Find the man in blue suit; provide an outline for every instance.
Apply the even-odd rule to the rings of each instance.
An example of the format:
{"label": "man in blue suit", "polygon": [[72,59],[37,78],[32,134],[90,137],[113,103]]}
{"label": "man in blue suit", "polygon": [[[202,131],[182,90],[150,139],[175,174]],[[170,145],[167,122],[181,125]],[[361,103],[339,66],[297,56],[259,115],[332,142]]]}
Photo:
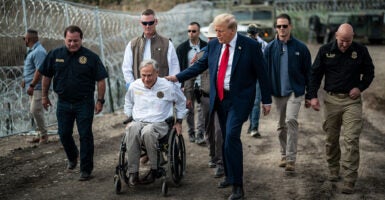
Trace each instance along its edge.
{"label": "man in blue suit", "polygon": [[[217,111],[223,135],[223,156],[225,172],[225,180],[220,183],[218,187],[223,188],[232,185],[233,187],[232,193],[229,199],[243,199],[244,195],[243,184],[243,159],[242,144],[240,136],[243,123],[247,120],[253,106],[256,92],[256,80],[260,82],[264,114],[266,115],[270,112],[271,104],[270,85],[264,65],[265,65],[262,52],[256,41],[245,36],[237,34],[237,23],[233,15],[229,14],[222,14],[215,17],[213,22],[218,39],[213,39],[208,43],[207,50],[201,59],[196,62],[190,67],[175,76],[165,77],[171,81],[184,81],[196,76],[208,68],[210,75],[210,115],[215,110]],[[225,80],[217,78],[217,74],[223,74]],[[226,61],[221,57],[227,57]],[[225,72],[221,73],[221,67]]]}

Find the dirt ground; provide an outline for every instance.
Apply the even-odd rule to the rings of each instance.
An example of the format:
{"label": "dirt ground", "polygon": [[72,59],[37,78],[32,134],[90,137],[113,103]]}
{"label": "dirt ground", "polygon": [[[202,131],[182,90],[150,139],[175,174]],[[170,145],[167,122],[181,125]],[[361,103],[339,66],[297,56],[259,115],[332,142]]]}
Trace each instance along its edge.
{"label": "dirt ground", "polygon": [[[187,156],[187,171],[180,187],[170,187],[168,197],[161,197],[161,180],[149,185],[129,188],[124,184],[120,195],[115,194],[113,179],[115,168],[118,161],[119,146],[124,127],[121,123],[125,116],[120,112],[95,117],[94,126],[95,150],[95,166],[92,179],[84,183],[77,180],[79,176],[79,166],[76,173],[69,173],[65,171],[66,159],[63,149],[57,135],[51,136],[49,144],[38,146],[31,145],[26,140],[32,136],[14,136],[0,139],[0,199],[31,200],[69,199],[73,200],[88,199],[213,199],[226,199],[231,193],[231,188],[221,189],[216,188],[218,182],[222,180],[213,177],[213,169],[208,168],[208,148],[188,143],[185,123],[184,128]],[[368,46],[376,67],[376,77],[370,88],[364,94],[364,127],[360,140],[361,158],[355,194],[345,195],[340,192],[342,181],[333,184],[327,181],[327,168],[324,153],[324,133],[321,129],[322,113],[302,108],[299,117],[299,135],[296,174],[286,174],[277,165],[280,158],[278,137],[275,130],[277,117],[274,106],[271,115],[261,118],[260,123],[261,138],[253,138],[246,134],[248,122],[244,124],[242,136],[244,160],[244,186],[246,199],[350,199],[385,199],[385,130],[383,125],[384,119],[384,100],[385,94],[383,87],[385,76],[385,46]],[[309,44],[309,48],[314,58],[319,45]]]}

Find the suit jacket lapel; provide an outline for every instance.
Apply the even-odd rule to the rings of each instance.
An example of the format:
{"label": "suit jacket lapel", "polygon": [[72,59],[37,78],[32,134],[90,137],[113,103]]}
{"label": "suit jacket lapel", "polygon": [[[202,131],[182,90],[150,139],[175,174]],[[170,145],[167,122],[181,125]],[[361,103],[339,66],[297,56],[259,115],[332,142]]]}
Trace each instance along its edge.
{"label": "suit jacket lapel", "polygon": [[231,73],[232,75],[236,67],[240,57],[240,55],[242,51],[242,43],[239,33],[238,35],[235,47],[234,48],[233,62],[232,63]]}
{"label": "suit jacket lapel", "polygon": [[215,65],[213,73],[214,73],[214,77],[216,81],[217,75],[217,73],[219,65],[218,63],[219,63],[220,56],[221,54],[222,44],[221,44],[218,42],[215,48],[214,53],[213,55],[215,59],[214,60]]}

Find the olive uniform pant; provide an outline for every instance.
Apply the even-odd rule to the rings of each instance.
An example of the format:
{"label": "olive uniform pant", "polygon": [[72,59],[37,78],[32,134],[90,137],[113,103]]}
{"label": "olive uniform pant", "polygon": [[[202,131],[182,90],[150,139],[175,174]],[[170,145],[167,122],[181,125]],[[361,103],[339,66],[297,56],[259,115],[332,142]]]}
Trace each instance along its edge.
{"label": "olive uniform pant", "polygon": [[345,172],[344,180],[347,182],[355,182],[358,175],[357,173],[359,165],[359,137],[362,130],[362,102],[361,97],[354,100],[350,98],[348,94],[339,94],[327,93],[324,100],[325,108],[324,110],[325,120],[323,124],[323,128],[326,133],[326,157],[329,170],[339,173],[340,167],[341,152],[339,140],[340,137],[341,127],[343,127],[343,143],[345,150],[342,161],[342,166]]}

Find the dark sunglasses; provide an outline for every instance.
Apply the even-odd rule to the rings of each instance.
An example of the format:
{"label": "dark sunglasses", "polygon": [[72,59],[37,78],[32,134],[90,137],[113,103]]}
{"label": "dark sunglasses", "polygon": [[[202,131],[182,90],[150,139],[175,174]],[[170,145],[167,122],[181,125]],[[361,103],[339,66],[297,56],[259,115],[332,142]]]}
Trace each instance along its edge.
{"label": "dark sunglasses", "polygon": [[195,33],[198,31],[194,30],[188,30],[189,34],[190,32]]}
{"label": "dark sunglasses", "polygon": [[285,29],[288,28],[288,25],[276,25],[276,26],[278,29],[283,28]]}
{"label": "dark sunglasses", "polygon": [[145,26],[147,26],[147,25],[151,26],[155,23],[155,19],[154,21],[150,21],[148,22],[142,21],[141,24]]}

